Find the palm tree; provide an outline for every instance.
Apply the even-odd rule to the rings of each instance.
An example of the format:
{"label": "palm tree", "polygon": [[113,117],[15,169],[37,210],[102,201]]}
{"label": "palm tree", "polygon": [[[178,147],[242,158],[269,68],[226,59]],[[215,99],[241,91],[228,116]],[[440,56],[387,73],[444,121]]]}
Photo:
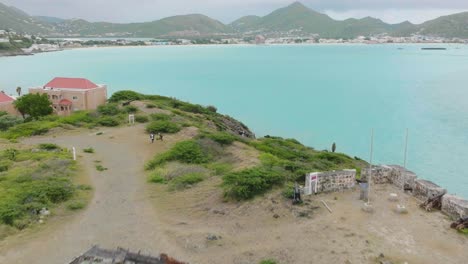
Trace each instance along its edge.
{"label": "palm tree", "polygon": [[22,88],[18,86],[16,89],[16,91],[19,97],[20,95],[21,97]]}

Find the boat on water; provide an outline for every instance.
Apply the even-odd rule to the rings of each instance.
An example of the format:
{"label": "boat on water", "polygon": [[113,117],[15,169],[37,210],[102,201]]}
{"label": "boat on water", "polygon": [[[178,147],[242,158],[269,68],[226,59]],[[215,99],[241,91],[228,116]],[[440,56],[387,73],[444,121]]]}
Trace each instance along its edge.
{"label": "boat on water", "polygon": [[447,48],[441,47],[424,47],[420,49],[424,50],[447,50]]}

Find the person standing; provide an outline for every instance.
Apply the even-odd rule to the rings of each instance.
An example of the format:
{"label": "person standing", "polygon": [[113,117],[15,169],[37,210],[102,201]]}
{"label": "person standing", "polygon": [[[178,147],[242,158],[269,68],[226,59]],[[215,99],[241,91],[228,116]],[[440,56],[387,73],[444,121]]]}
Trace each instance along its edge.
{"label": "person standing", "polygon": [[150,136],[151,143],[154,143],[155,136],[154,133],[151,133]]}

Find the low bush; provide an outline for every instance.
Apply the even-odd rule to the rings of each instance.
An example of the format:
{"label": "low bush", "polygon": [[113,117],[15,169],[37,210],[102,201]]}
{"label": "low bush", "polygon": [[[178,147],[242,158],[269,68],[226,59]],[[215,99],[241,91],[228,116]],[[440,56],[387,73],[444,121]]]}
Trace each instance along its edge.
{"label": "low bush", "polygon": [[233,167],[234,166],[228,163],[211,163],[206,166],[206,167],[211,170],[213,171],[214,175],[223,175],[231,171],[232,171]]}
{"label": "low bush", "polygon": [[210,156],[206,153],[203,150],[197,142],[192,140],[177,142],[170,150],[162,154],[157,156],[146,165],[146,169],[150,170],[154,169],[158,165],[171,161],[178,161],[183,163],[192,164],[202,164],[207,162],[210,160]]}
{"label": "low bush", "polygon": [[152,103],[147,103],[146,106],[146,108],[151,109],[158,107],[154,104]]}
{"label": "low bush", "polygon": [[280,173],[275,171],[266,169],[262,167],[258,167],[254,168],[250,168],[239,172],[233,172],[228,174],[223,177],[223,185],[225,192],[225,196],[231,198],[238,200],[244,200],[252,198],[257,195],[261,194],[271,189],[273,186],[281,184],[283,182],[283,178]]}
{"label": "low bush", "polygon": [[113,116],[117,115],[121,112],[117,104],[116,104],[111,103],[107,104],[99,106],[97,110],[100,114],[109,116]]}
{"label": "low bush", "polygon": [[110,97],[109,102],[130,101],[139,100],[141,100],[145,98],[145,96],[139,93],[132,91],[128,90],[124,90],[116,92]]}
{"label": "low bush", "polygon": [[135,117],[135,121],[139,123],[145,123],[149,122],[149,118],[147,116],[143,115],[136,115]]}
{"label": "low bush", "polygon": [[230,145],[235,141],[237,140],[237,137],[229,133],[225,132],[218,132],[216,133],[210,133],[206,135],[209,138],[222,145]]}
{"label": "low bush", "polygon": [[90,147],[88,148],[83,149],[83,152],[88,153],[94,153],[95,152],[94,148]]}
{"label": "low bush", "polygon": [[263,260],[258,264],[277,264],[277,261],[272,259],[265,259],[267,260]]}
{"label": "low bush", "polygon": [[37,135],[41,135],[46,133],[51,129],[58,126],[58,122],[42,121],[31,121],[33,122],[22,123],[15,126],[9,128],[8,130],[1,134],[3,138],[12,139],[17,139],[21,137],[27,137]]}
{"label": "low bush", "polygon": [[8,115],[4,115],[0,116],[0,131],[5,131],[9,128],[19,124],[23,123],[23,119],[19,117]]}
{"label": "low bush", "polygon": [[95,166],[97,171],[101,171],[100,172],[108,170],[108,168],[103,167],[103,166],[99,164]]}
{"label": "low bush", "polygon": [[175,133],[179,132],[181,128],[176,124],[172,122],[160,120],[161,121],[154,121],[148,124],[146,128],[146,131],[149,133]]}
{"label": "low bush", "polygon": [[150,174],[148,178],[148,181],[152,183],[166,183],[167,181],[164,177],[159,174],[161,173],[155,172],[154,172]]}
{"label": "low bush", "polygon": [[76,210],[83,209],[86,205],[87,204],[83,201],[76,200],[72,201],[67,204],[67,208],[70,210]]}
{"label": "low bush", "polygon": [[206,109],[211,112],[213,113],[217,113],[217,108],[214,106],[210,106],[212,105],[208,106],[207,105]]}
{"label": "low bush", "polygon": [[170,181],[169,185],[171,190],[178,190],[186,188],[194,185],[204,180],[204,176],[202,174],[196,173],[190,173],[192,174],[187,174],[183,176],[177,177]]}
{"label": "low bush", "polygon": [[52,143],[41,143],[43,144],[39,144],[39,149],[44,150],[49,150],[47,151],[53,150],[57,150],[61,148],[57,145]]}
{"label": "low bush", "polygon": [[68,124],[70,125],[79,126],[83,124],[87,124],[92,123],[94,122],[96,118],[92,116],[89,112],[85,111],[76,111],[69,116],[63,117],[60,119],[60,123]]}
{"label": "low bush", "polygon": [[131,105],[126,106],[124,107],[124,111],[127,113],[134,113],[138,112],[139,108],[138,110],[138,107]]}
{"label": "low bush", "polygon": [[291,199],[294,198],[294,183],[290,182],[287,182],[283,188],[282,192],[282,196],[287,199]]}
{"label": "low bush", "polygon": [[116,118],[112,117],[103,117],[99,119],[98,124],[107,127],[114,127],[119,125],[120,123]]}

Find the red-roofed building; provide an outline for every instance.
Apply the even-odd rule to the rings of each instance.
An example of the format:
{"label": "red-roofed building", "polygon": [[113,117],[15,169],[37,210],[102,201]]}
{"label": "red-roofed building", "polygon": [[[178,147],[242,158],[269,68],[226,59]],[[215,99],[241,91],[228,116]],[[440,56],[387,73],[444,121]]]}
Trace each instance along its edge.
{"label": "red-roofed building", "polygon": [[15,107],[14,107],[13,103],[15,100],[16,99],[11,96],[9,96],[2,91],[0,91],[0,111],[4,111],[12,115],[17,115],[19,114]]}
{"label": "red-roofed building", "polygon": [[56,77],[42,87],[32,88],[29,89],[29,93],[37,93],[41,94],[45,93],[48,94],[49,99],[52,103],[55,112],[60,115],[69,115],[71,112],[81,110],[94,110],[100,105],[105,104],[107,97],[107,85],[98,85],[84,78],[72,78]]}

